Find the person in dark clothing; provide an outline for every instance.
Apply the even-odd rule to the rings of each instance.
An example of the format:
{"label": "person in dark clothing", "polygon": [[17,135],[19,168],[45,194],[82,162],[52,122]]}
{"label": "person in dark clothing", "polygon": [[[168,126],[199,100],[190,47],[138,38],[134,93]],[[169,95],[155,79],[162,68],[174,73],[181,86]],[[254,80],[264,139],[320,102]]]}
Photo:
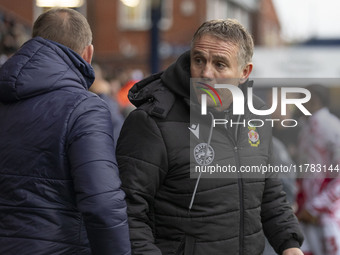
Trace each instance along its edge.
{"label": "person in dark clothing", "polygon": [[[233,105],[227,89],[216,89],[223,103],[215,105],[211,98],[206,101],[209,114],[200,116],[201,98],[200,88],[194,83],[192,78],[199,78],[211,85],[219,78],[228,78],[245,93],[252,82],[247,79],[253,68],[251,61],[253,46],[252,38],[242,25],[233,19],[208,21],[202,24],[193,37],[191,50],[180,56],[177,61],[164,71],[150,76],[137,83],[129,92],[129,99],[137,108],[127,118],[123,126],[117,145],[117,157],[123,189],[127,195],[128,213],[131,243],[133,254],[162,255],[174,254],[181,255],[231,254],[259,255],[263,252],[265,235],[278,254],[291,255],[299,255],[303,254],[299,248],[303,240],[297,220],[283,192],[280,180],[266,176],[257,176],[257,178],[243,178],[242,173],[233,178],[204,178],[193,174],[192,161],[205,165],[211,163],[235,166],[239,171],[242,166],[265,165],[269,163],[271,151],[271,125],[264,125],[263,127],[243,126],[232,127],[221,125],[214,127],[208,123],[222,115],[240,122],[256,118],[265,118],[265,116],[255,116],[245,107],[244,116],[232,114]],[[260,99],[254,96],[253,101],[255,109],[262,109],[266,107]],[[198,124],[194,121],[197,116],[201,117]],[[190,91],[194,91],[192,97]]]}
{"label": "person in dark clothing", "polygon": [[0,254],[77,254],[120,255],[131,254],[126,209],[125,195],[120,187],[121,183],[114,153],[113,129],[108,107],[99,97],[88,91],[94,79],[94,73],[90,64],[93,55],[92,32],[85,18],[79,13],[71,9],[53,9],[40,16],[33,25],[33,38],[24,44],[19,51],[6,62],[0,70],[0,158]]}

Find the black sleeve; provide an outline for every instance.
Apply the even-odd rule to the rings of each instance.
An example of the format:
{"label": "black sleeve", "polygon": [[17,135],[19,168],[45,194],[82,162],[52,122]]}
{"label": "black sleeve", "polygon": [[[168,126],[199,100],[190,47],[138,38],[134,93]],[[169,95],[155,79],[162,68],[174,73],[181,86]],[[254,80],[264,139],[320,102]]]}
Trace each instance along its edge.
{"label": "black sleeve", "polygon": [[133,254],[159,255],[162,253],[155,244],[155,239],[153,230],[154,200],[157,191],[164,180],[168,167],[167,154],[162,135],[155,121],[147,113],[142,110],[135,110],[127,118],[123,126],[117,146],[117,158],[119,166],[123,189],[126,193],[128,209],[128,217],[130,232],[131,243]]}
{"label": "black sleeve", "polygon": [[280,180],[276,178],[267,178],[266,181],[265,188],[263,196],[262,205],[261,215],[264,232],[267,238],[272,246],[278,254],[282,254],[282,252],[286,249],[295,247],[299,248],[303,241],[303,237],[299,225],[297,218],[295,216],[291,207],[286,200],[285,194],[282,190],[282,185]]}

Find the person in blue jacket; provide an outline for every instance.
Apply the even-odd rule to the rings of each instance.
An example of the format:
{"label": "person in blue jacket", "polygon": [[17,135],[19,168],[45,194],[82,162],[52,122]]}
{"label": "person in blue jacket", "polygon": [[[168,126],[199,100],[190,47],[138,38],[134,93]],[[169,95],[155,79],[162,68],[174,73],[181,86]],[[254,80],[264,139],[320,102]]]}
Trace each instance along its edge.
{"label": "person in blue jacket", "polygon": [[126,211],[125,195],[121,188],[114,150],[113,129],[108,106],[96,95],[88,91],[94,79],[94,73],[90,64],[93,55],[92,32],[86,19],[79,13],[70,9],[53,9],[39,16],[33,27],[33,38],[24,44],[13,57],[6,62],[0,70],[0,222],[0,255],[11,254],[97,254],[101,255],[112,254],[131,254]]}

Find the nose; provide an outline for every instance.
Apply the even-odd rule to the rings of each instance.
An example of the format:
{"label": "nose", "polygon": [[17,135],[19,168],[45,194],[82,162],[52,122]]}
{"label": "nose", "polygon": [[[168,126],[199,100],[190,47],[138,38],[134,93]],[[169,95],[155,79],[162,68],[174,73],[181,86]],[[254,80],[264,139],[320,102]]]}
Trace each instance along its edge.
{"label": "nose", "polygon": [[210,79],[214,78],[213,73],[213,69],[211,64],[207,63],[202,70],[201,77],[202,78],[206,78]]}

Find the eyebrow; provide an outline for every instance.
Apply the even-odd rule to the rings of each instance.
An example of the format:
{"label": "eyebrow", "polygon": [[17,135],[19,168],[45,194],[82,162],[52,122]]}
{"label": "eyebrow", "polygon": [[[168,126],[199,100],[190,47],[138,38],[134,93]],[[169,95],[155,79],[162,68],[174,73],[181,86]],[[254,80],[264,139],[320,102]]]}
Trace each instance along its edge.
{"label": "eyebrow", "polygon": [[231,66],[230,59],[225,56],[221,54],[213,54],[213,60],[215,61],[219,61],[224,62],[229,68],[230,64]]}
{"label": "eyebrow", "polygon": [[202,51],[198,50],[194,50],[193,53],[193,55],[197,55],[204,56],[205,55]]}
{"label": "eyebrow", "polygon": [[229,59],[223,55],[221,54],[213,54],[213,58],[219,60],[226,62],[230,63],[229,62]]}
{"label": "eyebrow", "polygon": [[[229,62],[228,58],[226,57],[222,54],[216,53],[217,54],[213,54],[213,58],[219,60],[226,61],[224,62]],[[202,51],[198,50],[194,50],[193,53],[193,55],[198,55],[203,56],[207,55]]]}
{"label": "eyebrow", "polygon": [[[229,65],[230,67],[230,59],[226,57],[222,54],[218,53],[214,53],[216,54],[213,54],[213,60],[216,61],[221,61],[226,63],[228,67]],[[197,50],[194,50],[192,55],[195,56],[204,57],[208,54],[206,54],[202,51],[195,49]]]}

